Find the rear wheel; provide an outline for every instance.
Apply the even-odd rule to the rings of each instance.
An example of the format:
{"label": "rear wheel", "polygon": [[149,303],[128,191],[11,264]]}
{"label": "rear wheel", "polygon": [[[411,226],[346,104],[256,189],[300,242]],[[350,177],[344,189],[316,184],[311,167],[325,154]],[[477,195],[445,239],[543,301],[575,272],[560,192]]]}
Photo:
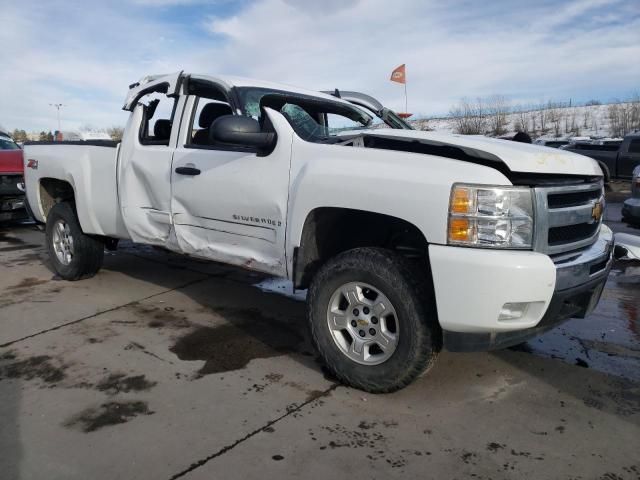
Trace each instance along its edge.
{"label": "rear wheel", "polygon": [[46,239],[48,252],[55,271],[62,278],[68,280],[77,280],[91,277],[97,273],[102,265],[104,256],[104,245],[101,241],[83,233],[80,226],[73,208],[69,203],[63,202],[55,204],[47,216],[46,227]]}
{"label": "rear wheel", "polygon": [[358,248],[339,255],[325,264],[316,275],[309,290],[308,303],[308,316],[313,340],[329,371],[345,384],[373,393],[390,392],[404,387],[433,364],[441,345],[441,332],[435,314],[435,308],[427,276],[399,254],[388,250],[373,248]]}

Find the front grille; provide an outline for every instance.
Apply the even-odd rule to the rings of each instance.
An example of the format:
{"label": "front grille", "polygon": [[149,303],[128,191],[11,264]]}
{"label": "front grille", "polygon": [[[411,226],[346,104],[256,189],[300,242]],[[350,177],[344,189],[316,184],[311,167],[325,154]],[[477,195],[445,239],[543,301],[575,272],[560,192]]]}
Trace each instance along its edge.
{"label": "front grille", "polygon": [[18,184],[23,182],[23,175],[2,175],[0,178],[0,197],[3,197],[13,195],[20,195],[24,193],[18,188]]}
{"label": "front grille", "polygon": [[535,188],[536,216],[534,250],[552,255],[575,251],[587,247],[596,241],[601,226],[602,216],[597,215],[604,206],[603,186],[601,182],[594,182],[571,185]]}
{"label": "front grille", "polygon": [[599,199],[601,195],[601,191],[597,190],[586,190],[588,191],[583,191],[552,194],[548,195],[548,206],[550,209],[571,207],[575,206],[584,205],[590,202]]}
{"label": "front grille", "polygon": [[548,237],[548,242],[549,246],[553,246],[562,244],[575,242],[592,236],[596,233],[600,225],[601,224],[593,222],[592,224],[586,223],[549,228]]}

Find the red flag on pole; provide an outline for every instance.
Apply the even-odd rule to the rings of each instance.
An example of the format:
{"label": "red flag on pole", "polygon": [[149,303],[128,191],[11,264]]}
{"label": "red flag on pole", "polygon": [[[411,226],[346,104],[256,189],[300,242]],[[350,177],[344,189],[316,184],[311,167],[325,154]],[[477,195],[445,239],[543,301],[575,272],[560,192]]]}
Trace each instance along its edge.
{"label": "red flag on pole", "polygon": [[390,78],[391,81],[403,84],[406,84],[406,71],[405,64],[401,65],[395,69],[393,71]]}

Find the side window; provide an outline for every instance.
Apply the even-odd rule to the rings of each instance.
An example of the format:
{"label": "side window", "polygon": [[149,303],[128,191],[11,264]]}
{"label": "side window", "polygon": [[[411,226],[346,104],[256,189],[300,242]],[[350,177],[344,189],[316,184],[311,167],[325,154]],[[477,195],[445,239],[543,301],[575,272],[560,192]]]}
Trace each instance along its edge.
{"label": "side window", "polygon": [[628,153],[640,153],[640,139],[633,139],[630,141]]}
{"label": "side window", "polygon": [[203,97],[197,98],[190,126],[190,135],[188,139],[188,144],[193,145],[207,146],[212,144],[209,139],[209,128],[217,118],[226,115],[230,115],[233,113],[231,108],[228,103]]}
{"label": "side window", "polygon": [[346,117],[338,114],[329,113],[326,115],[327,121],[327,126],[330,134],[334,135],[339,133],[343,131],[354,130],[359,130],[365,127],[362,124]]}
{"label": "side window", "polygon": [[170,136],[174,118],[176,102],[174,98],[167,97],[165,93],[153,92],[144,96],[140,99],[139,103],[143,105],[144,113],[140,131],[140,142],[145,145],[169,145]]}
{"label": "side window", "polygon": [[315,141],[328,135],[328,132],[326,127],[318,123],[309,113],[309,112],[299,105],[287,103],[279,110],[287,119],[296,133],[302,138],[308,141]]}

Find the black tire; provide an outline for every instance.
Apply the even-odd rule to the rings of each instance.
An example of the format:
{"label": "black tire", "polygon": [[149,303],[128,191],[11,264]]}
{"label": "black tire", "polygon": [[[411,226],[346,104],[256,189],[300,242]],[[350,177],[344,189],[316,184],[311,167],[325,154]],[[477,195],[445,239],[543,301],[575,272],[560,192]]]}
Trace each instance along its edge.
{"label": "black tire", "polygon": [[[321,267],[315,276],[309,289],[307,309],[312,340],[327,368],[342,383],[372,393],[388,393],[405,387],[433,365],[442,343],[442,333],[438,323],[431,281],[427,274],[414,266],[406,259],[393,251],[376,248],[357,248],[338,255]],[[397,313],[399,334],[396,349],[383,363],[372,365],[358,363],[347,356],[337,345],[328,326],[327,313],[332,294],[343,285],[350,282],[363,282],[377,289],[387,297]]]}
{"label": "black tire", "polygon": [[[73,208],[68,202],[62,202],[54,205],[46,217],[46,239],[49,256],[55,271],[62,279],[73,281],[91,277],[97,273],[102,265],[104,257],[104,246],[103,242],[83,233]],[[69,234],[73,241],[73,256],[68,264],[62,263],[54,250],[54,237],[53,230],[60,220],[69,226]]]}

